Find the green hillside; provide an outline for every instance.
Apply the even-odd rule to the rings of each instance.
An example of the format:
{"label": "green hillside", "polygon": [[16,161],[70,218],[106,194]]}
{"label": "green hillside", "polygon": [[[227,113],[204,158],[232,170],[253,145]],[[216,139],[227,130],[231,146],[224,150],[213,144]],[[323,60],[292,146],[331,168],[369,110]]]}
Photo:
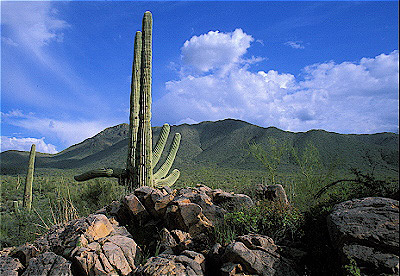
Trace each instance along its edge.
{"label": "green hillside", "polygon": [[[264,169],[259,162],[252,157],[248,151],[250,144],[255,143],[268,147],[268,139],[272,137],[281,142],[285,141],[300,152],[309,144],[314,145],[318,150],[321,162],[326,168],[336,164],[335,170],[342,172],[347,171],[351,168],[357,168],[364,171],[374,167],[379,174],[394,176],[397,174],[399,150],[398,146],[399,140],[398,134],[388,133],[353,135],[355,134],[341,134],[319,130],[295,133],[281,130],[274,127],[264,128],[239,120],[227,119],[222,121],[212,122],[204,122],[193,125],[185,124],[171,127],[171,133],[179,132],[182,136],[182,142],[174,166],[182,171],[181,183],[185,181],[201,181],[205,174],[226,175],[254,173],[259,177]],[[121,124],[106,129],[93,137],[70,147],[55,155],[45,154],[37,154],[35,167],[37,172],[44,171],[48,172],[62,170],[78,173],[94,168],[109,167],[125,167],[128,139],[128,124]],[[14,151],[7,151],[0,154],[2,174],[20,174],[25,172],[28,159],[28,152]],[[278,169],[283,173],[289,173],[296,169],[295,161],[289,159]],[[155,141],[158,137],[160,128],[156,126],[153,130]],[[169,135],[170,139],[167,144],[171,143],[173,135]]]}

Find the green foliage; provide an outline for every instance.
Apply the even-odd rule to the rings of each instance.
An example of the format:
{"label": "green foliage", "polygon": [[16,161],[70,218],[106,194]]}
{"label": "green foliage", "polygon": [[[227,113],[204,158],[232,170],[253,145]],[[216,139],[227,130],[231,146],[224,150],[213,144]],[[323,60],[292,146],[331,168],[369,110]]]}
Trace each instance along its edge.
{"label": "green foliage", "polygon": [[279,141],[275,138],[269,137],[267,145],[265,149],[262,145],[254,143],[249,146],[249,150],[252,155],[263,164],[267,171],[271,185],[277,184],[276,180],[277,174],[278,169],[282,163],[284,156],[289,153],[289,146],[287,141]]}
{"label": "green foliage", "polygon": [[[35,175],[33,193],[32,209],[30,213],[22,207],[20,200],[24,192],[19,176],[1,176],[1,183],[0,236],[0,248],[10,246],[16,246],[33,240],[47,231],[52,225],[61,224],[73,219],[93,213],[100,208],[111,203],[114,200],[119,200],[124,193],[124,188],[118,185],[117,181],[109,179],[94,180],[79,184],[65,179],[71,179],[71,174],[59,172],[56,176],[50,174],[47,176]],[[19,202],[19,208],[15,209],[15,202]]]}
{"label": "green foliage", "polygon": [[283,204],[266,201],[261,201],[259,204],[251,208],[247,208],[244,210],[239,210],[225,214],[224,223],[216,228],[217,238],[220,242],[225,243],[231,241],[237,236],[244,235],[250,233],[257,233],[271,237],[278,243],[284,239],[293,241],[303,235],[300,229],[303,221],[303,217],[299,211],[292,206]]}
{"label": "green foliage", "polygon": [[344,268],[346,276],[361,276],[361,272],[359,267],[357,265],[356,261],[352,258],[350,258],[348,264],[344,266]]}
{"label": "green foliage", "polygon": [[84,203],[84,205],[80,208],[87,213],[91,210],[97,210],[109,204],[114,200],[119,200],[121,196],[125,193],[124,187],[117,185],[116,181],[94,179],[96,180],[86,183],[83,187],[81,194],[81,198]]}

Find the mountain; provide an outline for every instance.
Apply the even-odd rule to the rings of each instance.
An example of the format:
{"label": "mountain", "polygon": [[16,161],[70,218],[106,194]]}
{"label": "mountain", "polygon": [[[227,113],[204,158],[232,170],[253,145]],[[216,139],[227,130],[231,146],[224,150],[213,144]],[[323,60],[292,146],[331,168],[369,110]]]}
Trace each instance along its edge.
{"label": "mountain", "polygon": [[[266,146],[270,137],[274,138],[280,141],[288,141],[296,149],[301,152],[307,144],[313,144],[318,150],[323,163],[326,167],[336,162],[339,170],[347,170],[352,167],[364,170],[373,165],[383,174],[392,174],[397,170],[399,161],[399,135],[392,133],[364,134],[341,134],[319,130],[313,130],[295,133],[281,130],[274,127],[263,128],[240,120],[227,119],[214,122],[204,122],[192,125],[184,124],[171,127],[171,133],[165,149],[168,149],[174,133],[179,132],[182,136],[181,145],[173,167],[188,171],[188,174],[202,168],[211,168],[228,172],[232,170],[262,170],[263,168],[248,152],[249,144],[256,143]],[[78,173],[91,169],[106,167],[125,167],[128,141],[128,124],[121,124],[105,129],[93,137],[53,155],[37,153],[35,166],[36,170],[68,169]],[[25,172],[29,154],[30,153],[12,150],[0,153],[2,174],[13,174]],[[153,127],[153,139],[157,140],[161,127]],[[293,161],[284,168],[291,170],[295,166]]]}

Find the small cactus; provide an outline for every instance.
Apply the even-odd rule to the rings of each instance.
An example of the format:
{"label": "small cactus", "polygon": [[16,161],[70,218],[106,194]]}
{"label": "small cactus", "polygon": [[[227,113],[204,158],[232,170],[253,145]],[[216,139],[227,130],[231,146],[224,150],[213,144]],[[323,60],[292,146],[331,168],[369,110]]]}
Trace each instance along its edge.
{"label": "small cactus", "polygon": [[28,169],[26,178],[24,195],[23,202],[23,207],[27,209],[26,210],[30,211],[31,210],[32,198],[32,187],[33,183],[34,165],[36,150],[36,145],[32,144],[30,152],[28,167]]}
{"label": "small cactus", "polygon": [[83,181],[97,177],[116,177],[120,179],[120,183],[128,186],[128,190],[132,190],[136,187],[141,186],[160,187],[173,185],[180,176],[180,172],[176,168],[168,177],[167,175],[175,159],[180,144],[181,136],[178,132],[175,135],[166,160],[154,174],[153,170],[159,161],[165,146],[170,131],[170,127],[167,123],[162,127],[159,138],[154,149],[152,147],[151,110],[152,58],[152,15],[148,10],[144,15],[142,25],[142,32],[136,32],[134,46],[134,57],[132,69],[132,76],[130,101],[129,138],[128,153],[126,169],[105,169],[93,170],[74,177],[78,181]]}

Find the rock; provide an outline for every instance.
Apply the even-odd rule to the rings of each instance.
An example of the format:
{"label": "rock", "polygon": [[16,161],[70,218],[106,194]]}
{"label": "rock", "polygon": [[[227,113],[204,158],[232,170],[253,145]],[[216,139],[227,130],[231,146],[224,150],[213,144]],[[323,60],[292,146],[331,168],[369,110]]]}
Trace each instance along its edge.
{"label": "rock", "polygon": [[[153,192],[157,190],[153,188],[148,186],[143,186],[134,190],[134,193],[141,202],[144,203],[146,198]],[[160,192],[161,194],[163,193],[161,192]]]}
{"label": "rock", "polygon": [[174,248],[176,248],[178,244],[177,242],[171,234],[166,228],[163,228],[160,232],[160,252],[169,254],[174,253]]}
{"label": "rock", "polygon": [[78,248],[73,254],[74,258],[80,269],[80,274],[85,275],[107,275],[111,274],[120,275],[128,275],[136,269],[136,261],[138,253],[140,250],[134,240],[126,236],[115,235],[104,238],[99,242],[93,242],[83,247]]}
{"label": "rock", "polygon": [[243,271],[243,269],[241,265],[240,264],[236,264],[229,262],[223,265],[220,270],[221,272],[221,276],[234,276]]}
{"label": "rock", "polygon": [[202,254],[190,251],[185,251],[180,255],[176,256],[171,254],[161,254],[158,256],[149,258],[145,264],[141,266],[139,266],[134,275],[144,276],[173,275],[181,275],[200,276],[204,275],[204,262],[205,258]]}
{"label": "rock", "polygon": [[236,194],[219,191],[214,193],[213,199],[214,203],[221,206],[225,209],[229,211],[237,210],[239,208],[248,208],[254,206],[254,204],[252,200],[249,196],[242,194]]}
{"label": "rock", "polygon": [[93,240],[95,241],[101,238],[105,237],[110,234],[113,229],[113,227],[108,219],[105,215],[101,214],[96,214],[98,215],[89,215],[87,219],[89,223],[89,225],[86,231],[85,236],[89,236],[88,239],[89,241]]}
{"label": "rock", "polygon": [[[211,221],[213,225],[215,225],[220,222],[222,222],[224,218],[225,210],[219,206],[213,203],[211,197],[208,195],[203,191],[199,189],[185,189],[185,193],[180,192],[182,198],[184,198],[189,199],[191,203],[194,203],[200,206],[202,209],[203,214]],[[207,186],[202,186],[205,187]]]}
{"label": "rock", "polygon": [[126,275],[128,275],[132,270],[129,264],[124,255],[124,253],[120,247],[115,244],[111,242],[105,242],[103,246],[102,247],[104,254],[111,265],[117,270],[119,274]]}
{"label": "rock", "polygon": [[117,236],[112,236],[106,239],[119,247],[120,247],[124,255],[124,256],[132,269],[133,271],[136,267],[135,262],[137,258],[138,253],[140,253],[140,248],[139,248],[134,240],[128,237],[124,236],[116,235]]}
{"label": "rock", "polygon": [[[174,275],[187,275],[185,265],[175,262],[173,258],[169,258],[170,255],[163,254],[156,257],[149,258],[145,264],[141,266],[139,266],[135,273],[136,275],[141,276],[151,276]],[[191,275],[195,275],[193,270]]]}
{"label": "rock", "polygon": [[163,217],[166,211],[168,204],[174,199],[174,195],[170,194],[168,194],[156,200],[153,208],[156,214],[156,217]]}
{"label": "rock", "polygon": [[256,198],[259,200],[267,200],[278,203],[279,202],[285,204],[289,204],[286,193],[282,185],[278,184],[276,185],[257,185],[256,190]]}
{"label": "rock", "polygon": [[71,263],[64,258],[52,252],[45,252],[30,260],[28,266],[22,275],[25,276],[72,276],[71,267]]}
{"label": "rock", "polygon": [[347,264],[350,258],[354,259],[361,268],[361,272],[371,276],[375,273],[384,273],[394,275],[399,274],[399,201],[387,198],[373,197],[368,198],[356,199],[340,203],[334,206],[331,213],[327,219],[329,233],[333,244],[338,251],[342,258],[343,264]]}
{"label": "rock", "polygon": [[23,266],[25,266],[29,263],[30,259],[31,259],[35,257],[42,251],[35,246],[27,243],[28,244],[25,244],[16,248],[11,254],[12,257],[19,259]]}
{"label": "rock", "polygon": [[0,275],[15,276],[16,276],[20,275],[24,267],[19,260],[19,259],[8,256],[0,256]]}
{"label": "rock", "polygon": [[164,216],[166,224],[169,229],[178,229],[190,233],[192,237],[204,232],[210,232],[210,228],[212,228],[212,224],[204,215],[200,206],[196,204],[192,203],[188,203],[178,202],[178,204],[169,206],[168,207]]}
{"label": "rock", "polygon": [[229,263],[240,264],[246,273],[261,275],[269,275],[294,276],[298,275],[292,267],[292,263],[288,260],[277,253],[278,246],[276,246],[271,238],[259,235],[254,234],[238,237],[237,240],[228,245],[222,258],[225,263]]}
{"label": "rock", "polygon": [[[140,224],[149,217],[149,213],[148,212],[140,200],[134,194],[130,194],[130,195],[124,197],[122,201],[123,205],[128,211],[128,216],[136,222]],[[123,213],[127,211],[122,210],[118,210],[117,213],[119,218],[126,218],[126,214]],[[130,220],[126,219],[124,220],[128,221]]]}
{"label": "rock", "polygon": [[192,249],[193,247],[193,243],[191,235],[189,233],[179,230],[175,229],[170,232],[172,237],[173,237],[177,245],[176,246],[172,248],[175,254],[178,254],[183,251],[188,249]]}

